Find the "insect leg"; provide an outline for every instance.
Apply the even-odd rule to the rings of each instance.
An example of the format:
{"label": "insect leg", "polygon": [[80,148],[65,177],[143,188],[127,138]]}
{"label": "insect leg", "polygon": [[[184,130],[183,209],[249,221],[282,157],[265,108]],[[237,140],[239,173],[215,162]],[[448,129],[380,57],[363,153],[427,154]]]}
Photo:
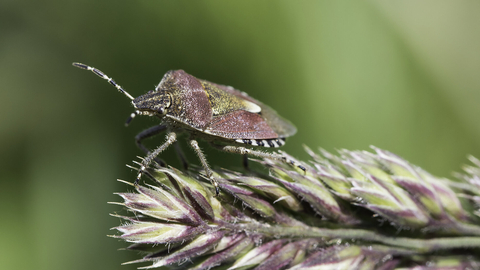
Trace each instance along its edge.
{"label": "insect leg", "polygon": [[179,158],[185,170],[188,170],[188,162],[178,142],[178,141],[174,143],[174,145],[177,155]]}
{"label": "insect leg", "polygon": [[197,141],[191,138],[190,143],[190,144],[197,154],[200,160],[208,178],[210,179],[212,184],[215,188],[216,195],[214,196],[218,196],[220,192],[218,182],[214,179],[213,175],[213,171],[210,168],[204,155],[199,146]]}
{"label": "insect leg", "polygon": [[264,158],[268,158],[278,160],[286,163],[290,165],[295,166],[301,169],[304,173],[306,172],[306,168],[292,160],[288,160],[285,156],[275,153],[262,152],[262,151],[247,148],[238,146],[221,146],[213,144],[211,144],[215,147],[226,152],[242,154],[243,155],[250,155],[259,157]]}
{"label": "insect leg", "polygon": [[250,171],[248,157],[249,156],[245,154],[242,158],[243,158],[243,166],[246,171]]}
{"label": "insect leg", "polygon": [[[135,140],[136,143],[138,147],[148,155],[150,154],[150,150],[142,143],[143,140],[154,136],[166,130],[167,127],[164,125],[157,125],[159,126],[154,126],[147,129],[143,131],[136,135]],[[155,158],[155,160],[160,166],[165,167],[166,163],[162,160],[158,158]]]}
{"label": "insect leg", "polygon": [[177,138],[176,133],[174,132],[169,132],[166,137],[166,142],[154,150],[153,152],[149,153],[141,163],[141,167],[137,176],[137,178],[134,185],[138,185],[138,183],[143,173],[150,164],[155,158],[157,156],[169,146],[175,142]]}

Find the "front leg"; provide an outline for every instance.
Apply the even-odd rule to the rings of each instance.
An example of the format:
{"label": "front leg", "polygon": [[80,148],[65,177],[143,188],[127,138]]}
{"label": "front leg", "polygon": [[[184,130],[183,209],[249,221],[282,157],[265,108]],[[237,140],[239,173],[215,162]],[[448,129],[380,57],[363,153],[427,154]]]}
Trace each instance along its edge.
{"label": "front leg", "polygon": [[177,136],[175,132],[169,132],[166,137],[166,142],[157,148],[143,159],[141,163],[141,167],[137,176],[137,178],[134,185],[138,185],[138,183],[143,173],[146,169],[157,156],[162,152],[169,146],[174,143],[177,139]]}
{"label": "front leg", "polygon": [[[166,130],[168,126],[164,125],[158,125],[149,128],[143,131],[136,135],[135,140],[136,144],[147,156],[150,155],[150,150],[142,143],[143,141],[144,140],[157,135]],[[154,160],[161,166],[165,168],[166,164],[163,160],[156,158]]]}
{"label": "front leg", "polygon": [[[143,144],[143,140],[150,138],[159,134],[167,129],[167,125],[157,125],[159,126],[154,126],[147,129],[143,131],[136,135],[135,140],[136,143],[138,147],[148,155],[150,154],[150,150]],[[175,144],[175,149],[178,156],[185,170],[189,169],[188,168],[188,163],[180,147],[176,141]],[[161,159],[157,158],[153,159],[162,167],[166,167],[166,163]]]}

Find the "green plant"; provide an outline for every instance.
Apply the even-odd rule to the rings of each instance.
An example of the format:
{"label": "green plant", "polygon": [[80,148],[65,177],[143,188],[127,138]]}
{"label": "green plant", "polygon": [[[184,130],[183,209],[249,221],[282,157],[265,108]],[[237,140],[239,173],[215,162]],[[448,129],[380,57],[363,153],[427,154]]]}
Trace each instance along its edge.
{"label": "green plant", "polygon": [[313,160],[308,163],[296,161],[307,168],[306,173],[295,167],[271,159],[257,160],[270,170],[268,176],[258,172],[245,173],[223,170],[214,171],[223,192],[216,198],[208,180],[202,179],[202,173],[194,169],[185,173],[173,168],[149,168],[149,174],[157,185],[135,186],[136,192],[119,194],[125,202],[120,203],[135,215],[131,216],[114,215],[127,221],[116,229],[121,234],[113,236],[132,243],[127,249],[145,252],[144,258],[129,263],[152,262],[147,268],[163,267],[178,269],[209,269],[217,266],[221,269],[407,269],[422,265],[430,269],[459,269],[480,267],[480,215],[478,211],[480,200],[480,161],[472,157],[473,166],[465,166],[466,174],[457,174],[455,181],[434,176],[389,152],[374,147],[375,153],[341,150],[338,156],[322,150],[318,154],[306,148]]}

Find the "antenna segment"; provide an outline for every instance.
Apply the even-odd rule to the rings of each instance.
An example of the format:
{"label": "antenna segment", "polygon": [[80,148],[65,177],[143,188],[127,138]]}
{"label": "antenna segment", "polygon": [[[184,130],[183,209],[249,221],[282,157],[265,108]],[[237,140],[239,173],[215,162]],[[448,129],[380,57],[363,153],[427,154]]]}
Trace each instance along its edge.
{"label": "antenna segment", "polygon": [[134,100],[134,98],[119,85],[111,78],[109,77],[101,71],[93,67],[80,63],[75,62],[71,64],[74,66],[85,70],[86,70],[92,71],[94,73],[98,76],[106,80],[112,85],[116,88],[122,93],[132,100]]}

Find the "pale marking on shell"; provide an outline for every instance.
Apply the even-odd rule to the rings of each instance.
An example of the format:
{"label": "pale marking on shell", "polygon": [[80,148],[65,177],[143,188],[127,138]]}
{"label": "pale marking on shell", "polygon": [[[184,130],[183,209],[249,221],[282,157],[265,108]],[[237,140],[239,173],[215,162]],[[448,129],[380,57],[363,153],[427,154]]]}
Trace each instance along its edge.
{"label": "pale marking on shell", "polygon": [[245,106],[246,111],[253,113],[260,113],[261,111],[261,107],[252,102],[245,100],[242,101]]}

